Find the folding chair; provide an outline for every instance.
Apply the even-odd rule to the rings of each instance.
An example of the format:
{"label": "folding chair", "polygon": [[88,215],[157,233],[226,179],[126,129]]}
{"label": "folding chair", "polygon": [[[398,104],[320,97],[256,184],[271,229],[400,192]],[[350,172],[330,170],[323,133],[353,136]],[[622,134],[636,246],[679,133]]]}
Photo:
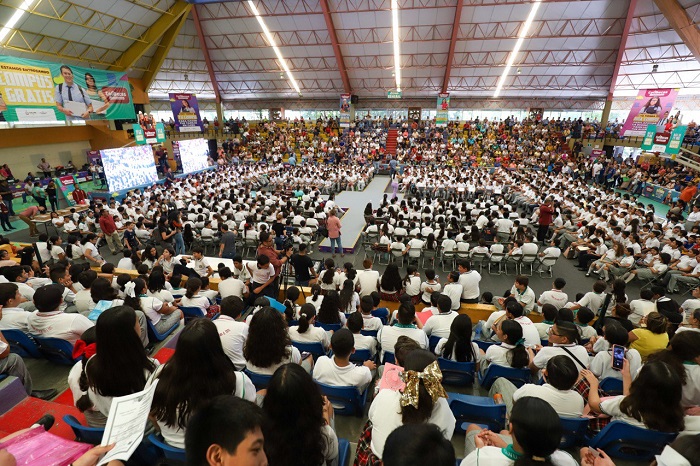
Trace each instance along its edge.
{"label": "folding chair", "polygon": [[425,268],[426,264],[426,259],[430,259],[430,263],[431,267],[434,267],[434,263],[436,255],[436,250],[434,249],[427,249],[423,248],[421,251],[421,268]]}
{"label": "folding chair", "polygon": [[96,428],[82,425],[73,415],[63,415],[63,421],[71,427],[75,435],[75,440],[84,443],[89,443],[95,445],[100,445],[105,429],[103,428]]}
{"label": "folding chair", "polygon": [[541,278],[551,278],[553,275],[552,269],[558,260],[559,257],[545,257],[540,260],[538,267],[538,272]]}
{"label": "folding chair", "polygon": [[350,356],[350,361],[353,362],[358,362],[363,363],[366,361],[371,360],[373,359],[371,353],[369,349],[366,349],[362,350],[355,350]]}
{"label": "folding chair", "polygon": [[63,365],[74,365],[77,361],[72,358],[73,346],[69,341],[56,338],[45,338],[32,335],[38,346],[39,350],[43,357],[52,362]]}
{"label": "folding chair", "polygon": [[536,262],[538,258],[538,254],[523,254],[521,258],[519,265],[519,272],[522,276],[523,272],[523,266],[529,266],[530,270],[530,273],[524,275],[532,276],[534,271],[534,267]]}
{"label": "folding chair", "polygon": [[198,307],[194,307],[182,306],[178,308],[182,311],[186,322],[188,322],[196,318],[202,318],[207,315]]}
{"label": "folding chair", "polygon": [[623,384],[622,380],[612,377],[607,377],[600,380],[599,388],[604,391],[608,395],[623,395]]}
{"label": "folding chair", "polygon": [[314,358],[314,360],[321,356],[326,355],[327,353],[323,346],[321,342],[314,343],[310,343],[294,342],[293,340],[292,345],[295,347],[301,352],[307,352],[311,354]]}
{"label": "folding chair", "polygon": [[[443,272],[449,272],[455,270],[455,264],[457,255],[456,251],[443,251],[441,257],[442,268]],[[444,268],[449,261],[449,269]]]}
{"label": "folding chair", "polygon": [[485,424],[491,431],[498,432],[505,427],[506,415],[506,404],[496,404],[491,397],[482,397],[448,392],[448,402],[451,410],[456,419],[455,431],[462,433],[466,432],[468,423]]}
{"label": "folding chair", "polygon": [[430,336],[429,339],[429,348],[431,352],[435,352],[434,351],[441,337],[437,336]]}
{"label": "folding chair", "polygon": [[488,255],[485,253],[477,253],[475,252],[471,254],[471,261],[472,269],[475,269],[478,264],[480,274],[483,273],[483,268],[484,262],[488,261]]}
{"label": "folding chair", "polygon": [[[502,266],[506,254],[502,252],[500,253],[492,253],[489,259],[488,266],[488,273],[495,275],[502,275]],[[497,273],[492,273],[492,265],[498,266]]]}
{"label": "folding chair", "polygon": [[328,324],[316,321],[314,325],[315,327],[319,327],[322,328],[327,331],[332,331],[334,332],[339,330],[342,328],[342,324],[338,323],[339,324]]}
{"label": "folding chair", "polygon": [[403,248],[392,248],[390,249],[391,255],[392,255],[395,262],[398,262],[399,258],[401,265],[398,267],[402,268],[404,265],[404,261]]}
{"label": "folding chair", "polygon": [[157,331],[156,327],[154,326],[149,318],[146,318],[147,322],[147,327],[150,341],[156,340],[154,341],[162,341],[176,329],[178,328],[179,322],[175,323],[172,327],[161,333]]}
{"label": "folding chair", "polygon": [[440,357],[439,356],[438,361],[443,377],[442,383],[445,385],[464,386],[470,386],[473,384],[475,377],[476,366],[475,362],[458,362]]}
{"label": "folding chair", "polygon": [[497,378],[502,377],[512,382],[517,388],[531,382],[532,378],[530,370],[527,368],[520,369],[502,366],[494,364],[490,364],[484,374],[479,376],[479,383],[484,389],[488,390]]}
{"label": "folding chair", "polygon": [[612,457],[631,461],[646,462],[651,460],[676,438],[677,433],[670,433],[660,432],[645,428],[635,426],[622,421],[613,421],[605,427],[587,443],[592,449],[600,448]]}
{"label": "folding chair", "polygon": [[362,416],[366,402],[369,386],[361,393],[355,386],[336,387],[324,384],[316,381],[316,384],[320,387],[321,391],[329,400],[333,406],[335,413],[341,415],[351,415]]}

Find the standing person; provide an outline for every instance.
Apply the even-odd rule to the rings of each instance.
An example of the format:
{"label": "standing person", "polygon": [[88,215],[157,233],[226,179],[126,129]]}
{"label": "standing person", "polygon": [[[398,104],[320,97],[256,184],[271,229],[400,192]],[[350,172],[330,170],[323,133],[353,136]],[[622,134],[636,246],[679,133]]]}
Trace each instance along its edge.
{"label": "standing person", "polygon": [[300,286],[309,286],[312,280],[315,283],[317,276],[312,259],[308,257],[307,252],[308,247],[306,243],[299,244],[299,251],[290,258],[290,261],[294,268],[295,278],[295,285]]}
{"label": "standing person", "polygon": [[16,215],[13,206],[13,194],[10,188],[10,186],[7,180],[0,181],[0,196],[3,202],[7,208],[10,216]]}
{"label": "standing person", "polygon": [[38,180],[32,189],[31,194],[35,200],[38,204],[46,209],[46,202],[47,196],[45,191],[42,187],[40,182]]}
{"label": "standing person", "polygon": [[42,158],[40,163],[36,166],[43,174],[45,179],[46,178],[50,178],[51,176],[51,165],[47,162],[45,158]]}
{"label": "standing person", "polygon": [[235,231],[230,231],[228,225],[224,223],[221,226],[222,235],[220,239],[220,244],[219,257],[223,258],[232,259],[236,256],[236,243],[237,235]]}
{"label": "standing person", "polygon": [[552,224],[554,209],[552,205],[552,199],[548,197],[545,201],[539,208],[539,212],[538,221],[539,225],[537,235],[537,240],[542,243],[544,243],[548,234],[550,225]]}
{"label": "standing person", "polygon": [[58,209],[57,188],[55,183],[52,179],[48,184],[45,191],[46,191],[52,211],[54,212]]}
{"label": "standing person", "polygon": [[45,212],[45,206],[31,206],[19,213],[19,219],[26,223],[29,227],[30,231],[30,236],[34,237],[38,236],[38,230],[36,224],[33,219],[36,215]]}
{"label": "standing person", "polygon": [[0,224],[5,232],[10,231],[14,229],[11,224],[9,219],[10,215],[9,209],[5,203],[0,203]]}
{"label": "standing person", "polygon": [[335,257],[336,253],[335,246],[333,245],[337,245],[342,258],[345,255],[343,249],[341,241],[341,229],[342,225],[340,220],[337,216],[337,209],[333,209],[329,212],[329,216],[326,222],[326,226],[327,228],[331,246],[332,257]]}
{"label": "standing person", "polygon": [[99,224],[112,254],[115,255],[122,250],[122,246],[114,219],[107,209],[102,211],[99,221]]}
{"label": "standing person", "polygon": [[277,296],[278,284],[278,278],[281,272],[282,265],[288,261],[293,252],[293,247],[286,248],[281,259],[279,257],[279,252],[274,247],[274,239],[270,232],[265,231],[260,233],[259,238],[260,243],[256,252],[257,256],[265,256],[269,259],[269,263],[274,267],[274,274],[272,286],[269,290],[270,294],[264,293],[268,296],[273,298]]}

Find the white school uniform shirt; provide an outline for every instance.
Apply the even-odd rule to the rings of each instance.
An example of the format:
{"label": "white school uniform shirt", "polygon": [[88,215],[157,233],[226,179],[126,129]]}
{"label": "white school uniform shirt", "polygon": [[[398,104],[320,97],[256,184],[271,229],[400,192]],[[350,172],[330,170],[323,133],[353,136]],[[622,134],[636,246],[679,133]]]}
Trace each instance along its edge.
{"label": "white school uniform shirt", "polygon": [[441,294],[448,296],[451,300],[451,310],[458,310],[461,304],[460,299],[462,295],[463,289],[462,285],[457,282],[451,282],[446,284]]}
{"label": "white school uniform shirt", "polygon": [[625,397],[623,394],[619,396],[609,397],[600,401],[600,408],[601,412],[610,416],[612,421],[621,421],[642,428],[647,428],[643,423],[621,411],[620,406]]}
{"label": "white school uniform shirt", "polygon": [[205,297],[198,294],[189,299],[187,296],[182,296],[180,303],[181,306],[188,307],[195,307],[201,309],[206,314],[207,309],[211,304],[208,298]]}
{"label": "white school uniform shirt", "polygon": [[422,330],[417,328],[414,326],[407,328],[396,326],[384,326],[379,331],[377,337],[378,340],[382,349],[381,354],[381,359],[383,359],[386,351],[393,353],[395,344],[400,336],[406,336],[417,342],[422,349],[427,349],[429,346],[428,337]]}
{"label": "white school uniform shirt", "polygon": [[68,341],[74,345],[86,330],[94,326],[94,323],[81,314],[74,313],[66,314],[59,310],[51,312],[43,313],[36,311],[30,313],[27,317],[27,328],[29,333],[42,337],[52,338],[56,338]]}
{"label": "white school uniform shirt", "polygon": [[374,357],[376,355],[377,343],[376,338],[358,333],[359,334],[353,334],[354,340],[354,346],[356,350],[369,350],[371,355]]}
{"label": "white school uniform shirt", "polygon": [[266,268],[260,269],[258,268],[257,263],[248,263],[245,267],[248,271],[251,276],[251,281],[259,284],[263,284],[270,280],[275,274],[274,267],[270,262]]}
{"label": "white school uniform shirt", "polygon": [[[438,342],[435,348],[434,353],[439,357],[444,357],[443,354],[444,348],[449,338],[441,338]],[[484,357],[481,353],[480,349],[476,343],[472,341],[472,346],[476,359],[472,362],[475,362],[478,368],[480,364]],[[453,348],[452,354],[448,359],[456,361],[455,352],[455,348]]]}
{"label": "white school uniform shirt", "polygon": [[539,304],[542,306],[546,304],[552,304],[558,309],[565,307],[565,306],[568,301],[568,295],[564,292],[560,290],[553,289],[543,292],[538,300]]}
{"label": "white school uniform shirt", "polygon": [[33,297],[35,292],[35,289],[25,283],[16,282],[12,282],[18,287],[18,290],[21,296],[29,301],[33,301]]}
{"label": "white school uniform shirt", "polygon": [[[598,352],[592,359],[590,365],[590,369],[599,379],[612,378],[622,380],[622,376],[621,371],[614,370],[611,365],[612,359],[612,348]],[[638,351],[634,349],[626,349],[625,354],[625,358],[628,360],[630,368],[630,373],[633,379],[635,378],[642,364],[641,357]]]}
{"label": "white school uniform shirt", "polygon": [[368,295],[375,291],[378,291],[378,283],[380,275],[378,271],[373,270],[369,269],[365,269],[357,272],[358,281],[360,288],[360,298]]}
{"label": "white school uniform shirt", "polygon": [[[378,458],[382,457],[386,439],[394,430],[403,425],[400,404],[401,392],[385,389],[378,393],[369,409],[369,418],[372,422],[372,432],[371,449]],[[450,409],[446,398],[440,398],[434,403],[431,417],[425,422],[436,425],[442,432],[445,438],[450,441],[454,432],[456,420]]]}
{"label": "white school uniform shirt", "polygon": [[218,291],[222,299],[231,296],[236,296],[242,299],[245,292],[247,288],[243,281],[237,278],[231,277],[221,281],[218,286]]}
{"label": "white school uniform shirt", "polygon": [[313,379],[324,384],[337,387],[355,386],[362,393],[372,380],[372,375],[370,369],[365,366],[358,366],[351,362],[346,366],[338,366],[334,357],[320,356],[314,365]]}
{"label": "white school uniform shirt", "polygon": [[435,292],[440,292],[442,287],[440,283],[436,281],[432,283],[426,281],[421,283],[420,290],[422,294],[421,297],[422,301],[430,303],[431,298],[431,294],[426,291],[427,288],[431,288]]}
{"label": "white school uniform shirt", "polygon": [[244,322],[240,322],[228,316],[221,314],[219,318],[213,321],[216,327],[220,337],[224,351],[238,371],[244,369],[246,365],[246,361],[243,355],[243,348],[248,336],[249,327]]}
{"label": "white school uniform shirt", "polygon": [[4,307],[2,310],[2,319],[0,319],[0,330],[8,330],[17,329],[25,332],[28,331],[28,326],[27,319],[30,313],[21,308],[14,308]]}
{"label": "white school uniform shirt", "polygon": [[650,313],[657,310],[656,303],[650,300],[643,299],[639,299],[633,300],[630,303],[631,314],[627,317],[633,324],[638,326],[641,319]]}
{"label": "white school uniform shirt", "polygon": [[479,286],[481,279],[481,275],[475,270],[471,270],[468,272],[460,273],[458,282],[462,285],[463,289],[460,297],[463,299],[478,299],[480,295],[480,290]]}
{"label": "white school uniform shirt", "polygon": [[257,374],[266,375],[273,375],[276,370],[281,366],[288,363],[294,363],[298,364],[301,363],[301,354],[297,348],[291,345],[287,347],[287,355],[278,363],[266,368],[259,367],[255,365],[249,361],[246,362],[246,368],[250,371]]}
{"label": "white school uniform shirt", "polygon": [[537,328],[531,320],[526,316],[521,316],[513,319],[521,325],[523,333],[523,337],[525,340],[525,346],[534,346],[540,344],[539,332]]}
{"label": "white school uniform shirt", "polygon": [[202,277],[207,276],[208,272],[208,268],[209,266],[207,261],[204,257],[201,259],[193,259],[193,268],[198,275]]}
{"label": "white school uniform shirt", "polygon": [[504,342],[498,345],[492,345],[488,347],[485,353],[484,359],[490,363],[506,367],[512,367],[508,359],[508,352],[516,347]]}
{"label": "white school uniform shirt", "polygon": [[423,331],[429,336],[436,336],[442,338],[448,338],[450,334],[450,328],[454,319],[459,315],[456,311],[451,311],[444,314],[440,313],[432,316],[427,320],[423,327]]}
{"label": "white school uniform shirt", "polygon": [[[564,355],[570,358],[574,363],[579,371],[589,366],[590,362],[590,358],[586,349],[580,345],[570,344],[566,345],[554,344],[553,345],[544,347],[537,353],[532,361],[534,365],[540,369],[546,368],[548,360],[555,356]],[[583,367],[565,350],[562,348],[566,348],[586,367]]]}
{"label": "white school uniform shirt", "polygon": [[689,362],[683,362],[686,373],[686,382],[682,388],[682,395],[681,406],[685,408],[700,405],[700,366]]}
{"label": "white school uniform shirt", "polygon": [[584,400],[578,392],[571,390],[560,390],[547,383],[542,385],[532,384],[526,384],[516,390],[513,395],[513,403],[521,398],[529,396],[541,399],[547,402],[556,411],[558,415],[565,417],[582,417],[584,406]]}
{"label": "white school uniform shirt", "polygon": [[581,300],[580,299],[577,303],[584,307],[588,308],[595,313],[597,313],[604,303],[605,299],[605,293],[597,293],[592,291],[586,293]]}
{"label": "white school uniform shirt", "polygon": [[307,297],[305,303],[312,304],[315,308],[317,312],[319,311],[324,297],[323,295],[319,295],[314,299],[313,295]]}
{"label": "white school uniform shirt", "polygon": [[412,297],[421,294],[421,281],[420,277],[414,275],[409,278],[408,283],[404,282],[404,289],[405,293]]}
{"label": "white school uniform shirt", "polygon": [[[513,466],[514,461],[505,455],[502,448],[491,446],[486,446],[472,451],[460,464],[460,466]],[[564,451],[555,450],[549,458],[554,466],[578,466],[578,464],[570,454]]]}
{"label": "white school uniform shirt", "polygon": [[330,340],[327,332],[323,328],[310,325],[308,329],[304,332],[299,332],[299,326],[295,326],[289,327],[288,331],[291,341],[299,343],[312,343],[321,342],[324,348],[328,348],[330,344]]}

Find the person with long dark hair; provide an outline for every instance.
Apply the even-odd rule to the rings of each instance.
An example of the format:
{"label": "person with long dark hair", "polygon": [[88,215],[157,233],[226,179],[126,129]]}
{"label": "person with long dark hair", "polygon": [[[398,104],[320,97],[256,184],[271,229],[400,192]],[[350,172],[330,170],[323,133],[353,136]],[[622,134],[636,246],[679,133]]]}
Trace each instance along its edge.
{"label": "person with long dark hair", "polygon": [[208,298],[200,294],[202,286],[202,280],[195,277],[190,277],[187,281],[185,287],[185,295],[181,298],[180,305],[188,307],[195,307],[201,310],[201,311],[205,316],[208,308],[211,304]]}
{"label": "person with long dark hair", "polygon": [[288,333],[288,326],[282,314],[267,305],[254,314],[249,324],[248,336],[243,349],[243,354],[247,362],[245,367],[251,372],[264,375],[272,375],[278,367],[290,362],[300,364],[302,363],[301,355],[298,349],[292,346],[290,337]]}
{"label": "person with long dark hair", "polygon": [[166,443],[177,448],[185,448],[185,428],[190,417],[197,409],[216,396],[233,394],[238,397],[251,401],[256,400],[256,390],[249,378],[243,372],[237,372],[233,364],[224,351],[216,327],[213,322],[207,319],[194,319],[183,330],[177,342],[175,352],[170,360],[156,371],[150,380],[159,379],[151,408],[151,412]]}
{"label": "person with long dark hair", "polygon": [[700,406],[700,358],[700,333],[696,332],[682,332],[675,335],[670,341],[668,348],[659,352],[649,355],[648,362],[659,361],[666,362],[679,377],[683,383],[681,405],[685,408],[689,408],[695,406]]}
{"label": "person with long dark hair", "polygon": [[324,270],[319,273],[318,280],[317,282],[320,286],[324,293],[337,290],[337,282],[335,278],[336,274],[335,267],[335,262],[329,258],[324,261]]}
{"label": "person with long dark hair", "polygon": [[435,354],[443,358],[459,362],[471,362],[480,363],[483,358],[483,354],[476,343],[472,342],[472,322],[470,317],[466,314],[460,314],[453,319],[451,324],[448,338],[441,338],[438,342],[435,348]]}
{"label": "person with long dark hair", "polygon": [[340,294],[336,291],[328,291],[319,307],[317,321],[326,324],[345,324],[346,320],[345,314],[341,310]]}
{"label": "person with long dark hair", "polygon": [[316,315],[316,308],[311,304],[307,303],[302,306],[299,313],[298,325],[289,327],[288,331],[291,341],[305,343],[314,343],[318,342],[322,343],[323,347],[327,350],[330,344],[328,333],[322,328],[314,326]]}
{"label": "person with long dark hair", "polygon": [[333,409],[328,399],[324,397],[310,375],[297,364],[284,364],[275,371],[270,381],[262,406],[268,420],[262,431],[266,439],[265,451],[271,465],[284,466],[321,466],[336,459],[338,455],[338,439],[332,426],[333,420]]}
{"label": "person with long dark hair", "polygon": [[384,274],[380,277],[380,291],[382,300],[393,301],[399,301],[398,297],[399,297],[403,288],[403,282],[399,272],[398,266],[394,261],[386,267]]}
{"label": "person with long dark hair", "polygon": [[358,311],[360,304],[359,294],[355,290],[355,285],[352,279],[349,278],[343,281],[342,287],[339,293],[340,307],[341,312],[348,314]]}
{"label": "person with long dark hair", "polygon": [[148,290],[147,294],[160,300],[167,303],[173,303],[175,299],[172,294],[167,288],[166,282],[167,283],[164,271],[161,266],[156,266],[150,274],[148,278]]}
{"label": "person with long dark hair", "polygon": [[124,289],[125,295],[124,304],[130,306],[136,310],[142,311],[155,327],[158,332],[164,332],[174,326],[179,320],[181,327],[184,323],[184,317],[182,312],[174,306],[168,303],[165,303],[157,298],[146,295],[147,289],[146,283],[142,278],[137,278],[125,284]]}
{"label": "person with long dark hair", "polygon": [[88,345],[83,343],[75,346],[83,351],[83,359],[72,368],[68,376],[68,382],[77,408],[84,413],[89,426],[94,427],[103,427],[106,423],[113,397],[128,395],[143,390],[149,377],[156,368],[158,362],[148,357],[140,340],[141,329],[134,309],[128,306],[119,305],[106,310],[98,317],[95,328],[96,343]]}
{"label": "person with long dark hair", "polygon": [[507,367],[522,368],[529,366],[530,358],[525,347],[525,341],[520,323],[514,320],[507,319],[500,322],[496,327],[496,334],[501,342],[500,345],[492,345],[487,349],[483,360],[482,369],[485,371],[489,364],[494,364]]}

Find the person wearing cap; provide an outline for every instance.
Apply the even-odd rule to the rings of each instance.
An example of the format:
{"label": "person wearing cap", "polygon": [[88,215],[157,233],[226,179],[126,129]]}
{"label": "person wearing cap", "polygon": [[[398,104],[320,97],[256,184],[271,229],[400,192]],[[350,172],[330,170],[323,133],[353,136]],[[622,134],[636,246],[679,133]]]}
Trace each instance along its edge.
{"label": "person wearing cap", "polygon": [[47,338],[56,338],[68,341],[73,345],[87,329],[92,328],[95,324],[85,316],[78,313],[67,314],[60,310],[63,300],[64,286],[56,283],[40,287],[34,294],[34,303],[37,309],[27,317],[28,332],[34,335]]}

